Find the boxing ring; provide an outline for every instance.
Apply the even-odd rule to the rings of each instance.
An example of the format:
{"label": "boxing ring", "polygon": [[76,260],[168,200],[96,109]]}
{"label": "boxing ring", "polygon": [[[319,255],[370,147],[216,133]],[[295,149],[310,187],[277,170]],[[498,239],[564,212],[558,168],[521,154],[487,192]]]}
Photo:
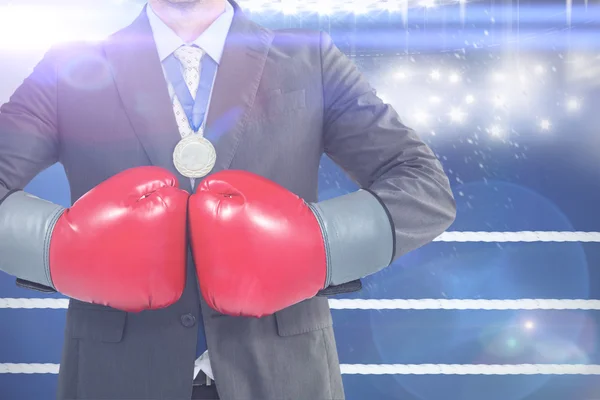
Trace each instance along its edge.
{"label": "boxing ring", "polygon": [[[254,1],[240,2],[255,21],[269,27],[297,27],[326,30],[367,76],[382,99],[393,105],[408,125],[416,129],[438,155],[450,179],[457,203],[457,219],[450,229],[432,243],[399,259],[390,267],[364,280],[363,291],[330,299],[346,394],[349,400],[600,400],[600,131],[600,57],[600,13],[600,3],[589,0],[531,2],[450,0],[446,1],[376,1],[330,2]],[[12,278],[0,273],[0,400],[53,400],[62,344],[67,300],[60,295],[37,293],[16,287]],[[56,164],[36,177],[25,190],[64,206],[69,206],[68,184],[61,166]],[[319,198],[330,198],[356,190],[356,186],[330,159],[321,160]],[[0,102],[4,102],[40,55],[15,55],[0,82]],[[105,14],[123,6],[128,10],[121,22],[133,19],[140,4],[103,6]],[[0,46],[1,57],[14,53],[14,45]]]}

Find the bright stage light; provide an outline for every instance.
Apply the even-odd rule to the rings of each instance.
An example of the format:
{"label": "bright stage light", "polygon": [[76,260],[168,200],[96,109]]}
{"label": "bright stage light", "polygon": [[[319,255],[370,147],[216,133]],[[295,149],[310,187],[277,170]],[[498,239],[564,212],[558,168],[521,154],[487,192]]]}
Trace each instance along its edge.
{"label": "bright stage light", "polygon": [[535,326],[535,324],[531,321],[526,321],[524,325],[525,329],[529,330],[533,330]]}
{"label": "bright stage light", "polygon": [[436,6],[436,4],[435,0],[421,0],[419,3],[420,6],[423,7],[427,8],[431,8]]}
{"label": "bright stage light", "polygon": [[429,119],[429,115],[426,113],[420,110],[417,110],[414,115],[415,122],[422,125],[427,123],[427,122]]}
{"label": "bright stage light", "polygon": [[503,135],[503,131],[501,127],[497,125],[493,125],[488,128],[488,132],[489,132],[491,136],[497,137],[501,137]]}
{"label": "bright stage light", "polygon": [[442,99],[438,96],[432,96],[429,98],[429,102],[432,104],[437,104],[441,103]]}
{"label": "bright stage light", "polygon": [[452,83],[456,83],[460,81],[460,76],[456,73],[452,73],[449,77],[449,81]]}
{"label": "bright stage light", "polygon": [[329,4],[323,4],[316,7],[315,6],[316,12],[320,15],[329,15],[333,13],[333,9],[331,5]]}
{"label": "bright stage light", "polygon": [[497,72],[492,75],[492,79],[496,82],[504,82],[506,78],[506,76],[505,74],[500,72]]}
{"label": "bright stage light", "polygon": [[398,80],[405,80],[409,78],[409,74],[408,71],[403,69],[398,71],[394,74],[394,78]]}
{"label": "bright stage light", "polygon": [[354,4],[353,13],[359,15],[365,14],[369,11],[368,9],[368,5],[366,4],[356,3]]}
{"label": "bright stage light", "polygon": [[545,72],[545,68],[541,65],[537,65],[534,69],[534,72],[538,75],[540,75],[544,73]]}
{"label": "bright stage light", "polygon": [[[327,0],[328,6],[322,7],[323,1],[317,0],[291,0],[296,2],[296,7],[289,8],[285,5],[291,1],[285,0],[238,0],[238,3],[242,9],[246,9],[254,11],[271,10],[276,10],[278,11],[295,9],[297,13],[304,12],[317,12],[321,14],[327,14],[339,12],[348,12],[357,14],[371,12],[369,11],[380,12],[384,11],[391,12],[400,12],[409,8],[417,7],[426,8],[431,8],[443,5],[453,5],[458,2],[462,5],[466,4],[461,0],[360,0],[349,1],[345,0]],[[256,3],[261,3],[261,7],[257,9]],[[126,2],[131,0],[120,0]]]}
{"label": "bright stage light", "polygon": [[0,6],[0,49],[15,51],[26,50],[45,50],[58,43],[72,41],[75,37],[82,41],[93,41],[103,39],[93,34],[82,32],[75,33],[68,22],[75,20],[81,21],[90,20],[92,13],[82,9],[57,9],[53,7],[37,6]]}
{"label": "bright stage light", "polygon": [[450,117],[452,121],[462,123],[460,122],[464,122],[466,115],[463,111],[457,108],[453,108],[448,114]]}
{"label": "bright stage light", "polygon": [[521,85],[525,85],[529,82],[528,81],[525,75],[521,74],[519,74],[519,81]]}
{"label": "bright stage light", "polygon": [[472,95],[467,95],[465,98],[465,102],[468,104],[473,104],[475,100],[474,96]]}
{"label": "bright stage light", "polygon": [[570,98],[567,102],[567,110],[572,112],[580,109],[580,103],[578,99],[576,98]]}
{"label": "bright stage light", "polygon": [[430,77],[434,80],[439,80],[441,78],[441,74],[440,74],[439,70],[434,70],[430,73]]}
{"label": "bright stage light", "polygon": [[[296,2],[295,7],[289,7],[285,4],[291,2],[287,0],[238,0],[238,3],[242,9],[255,11],[257,12],[271,10],[281,11],[294,9],[296,13],[305,12],[317,12],[321,14],[330,14],[338,12],[347,12],[358,14],[366,13],[371,11],[378,12],[386,11],[389,12],[400,12],[409,8],[417,7],[432,8],[441,5],[453,5],[457,3],[457,0],[356,0],[352,1],[342,0],[327,0],[328,6],[322,7],[323,1],[317,0],[290,0]],[[128,2],[131,0],[119,0],[124,2]],[[259,8],[256,4],[260,4]]]}
{"label": "bright stage light", "polygon": [[399,1],[388,1],[384,3],[379,3],[378,6],[381,9],[390,12],[397,12],[401,10],[401,5]]}
{"label": "bright stage light", "polygon": [[551,122],[547,119],[543,119],[540,123],[540,127],[541,129],[546,131],[550,129],[551,127]]}
{"label": "bright stage light", "polygon": [[281,11],[286,15],[291,15],[296,14],[298,10],[296,1],[287,0],[287,1],[282,2],[280,6]]}

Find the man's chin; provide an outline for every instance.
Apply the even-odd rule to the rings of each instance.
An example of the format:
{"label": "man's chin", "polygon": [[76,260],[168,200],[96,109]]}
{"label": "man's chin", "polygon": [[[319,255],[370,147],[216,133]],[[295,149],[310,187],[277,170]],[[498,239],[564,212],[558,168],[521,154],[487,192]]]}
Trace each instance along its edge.
{"label": "man's chin", "polygon": [[187,8],[195,6],[199,4],[201,4],[209,2],[211,0],[158,0],[161,2],[174,7],[183,8]]}

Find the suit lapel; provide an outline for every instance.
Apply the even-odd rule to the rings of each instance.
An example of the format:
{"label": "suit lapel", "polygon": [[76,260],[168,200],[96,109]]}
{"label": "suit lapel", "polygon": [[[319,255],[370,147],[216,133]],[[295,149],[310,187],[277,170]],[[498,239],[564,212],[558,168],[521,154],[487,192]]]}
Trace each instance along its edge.
{"label": "suit lapel", "polygon": [[273,37],[273,32],[254,23],[247,18],[234,1],[230,1],[234,7],[235,13],[225,46],[215,81],[206,124],[205,136],[214,144],[217,152],[217,159],[213,173],[230,167],[243,132],[249,111],[254,102],[264,67]]}
{"label": "suit lapel", "polygon": [[[189,179],[181,175],[173,165],[172,156],[174,148],[181,138],[174,115],[168,89],[145,9],[131,25],[112,36],[104,46],[123,105],[135,132],[152,164],[168,169],[178,177],[181,188],[190,191],[191,187]],[[215,80],[206,123],[205,136],[214,144],[217,154],[217,160],[213,172],[229,168],[242,135],[249,110],[254,102],[273,36],[272,32],[250,21],[232,0],[235,13]]]}
{"label": "suit lapel", "polygon": [[174,148],[181,138],[174,115],[168,90],[152,33],[144,8],[141,14],[131,25],[115,34],[107,41],[105,48],[107,59],[112,68],[115,81],[125,110],[136,134],[152,164],[167,169],[177,176],[182,189],[191,191],[190,180],[180,174],[173,165],[172,156]]}

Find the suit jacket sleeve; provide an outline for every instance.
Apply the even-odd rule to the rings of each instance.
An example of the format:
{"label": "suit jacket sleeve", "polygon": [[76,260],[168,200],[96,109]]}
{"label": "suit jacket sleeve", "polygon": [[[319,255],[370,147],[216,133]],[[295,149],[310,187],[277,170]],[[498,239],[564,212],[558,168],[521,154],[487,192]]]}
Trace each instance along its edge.
{"label": "suit jacket sleeve", "polygon": [[44,233],[43,227],[48,215],[60,207],[25,194],[21,191],[39,172],[57,162],[59,149],[57,125],[57,72],[55,51],[50,51],[37,65],[34,70],[17,89],[6,104],[0,106],[0,270],[17,277],[17,284],[33,289],[51,292],[55,290],[49,286],[41,263],[27,263],[34,252],[20,239],[25,238],[34,247]]}
{"label": "suit jacket sleeve", "polygon": [[57,73],[54,52],[50,51],[38,64],[33,71],[17,89],[6,104],[0,106],[0,201],[6,197],[9,191],[16,189],[21,189],[42,170],[58,161],[57,117]]}
{"label": "suit jacket sleeve", "polygon": [[393,108],[381,101],[354,64],[337,48],[327,34],[321,33],[321,59],[324,105],[324,148],[327,155],[350,175],[362,188],[367,190],[378,199],[389,217],[392,231],[392,260],[431,241],[447,229],[455,219],[456,208],[448,179],[440,163],[431,150],[412,130],[404,125]]}

